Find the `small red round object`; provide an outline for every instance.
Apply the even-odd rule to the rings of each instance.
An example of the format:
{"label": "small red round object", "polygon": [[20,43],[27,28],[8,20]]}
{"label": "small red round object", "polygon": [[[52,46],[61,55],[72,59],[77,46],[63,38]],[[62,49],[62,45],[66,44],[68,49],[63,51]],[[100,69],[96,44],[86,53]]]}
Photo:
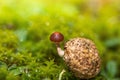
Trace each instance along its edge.
{"label": "small red round object", "polygon": [[55,32],[51,34],[50,39],[51,41],[59,43],[59,42],[63,41],[64,37],[60,32]]}

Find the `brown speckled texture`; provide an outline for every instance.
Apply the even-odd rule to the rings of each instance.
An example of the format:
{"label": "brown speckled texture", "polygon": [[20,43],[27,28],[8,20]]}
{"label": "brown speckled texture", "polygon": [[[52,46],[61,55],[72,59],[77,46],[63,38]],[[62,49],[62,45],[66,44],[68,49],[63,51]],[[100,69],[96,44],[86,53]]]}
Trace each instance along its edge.
{"label": "brown speckled texture", "polygon": [[74,74],[75,76],[80,78],[83,79],[87,79],[91,78],[95,76],[100,72],[100,68],[101,62],[100,58],[98,54],[98,52],[95,45],[91,40],[83,38],[75,38],[73,39],[72,39],[67,42],[66,41],[65,48],[65,53],[63,58],[65,61],[67,65]]}

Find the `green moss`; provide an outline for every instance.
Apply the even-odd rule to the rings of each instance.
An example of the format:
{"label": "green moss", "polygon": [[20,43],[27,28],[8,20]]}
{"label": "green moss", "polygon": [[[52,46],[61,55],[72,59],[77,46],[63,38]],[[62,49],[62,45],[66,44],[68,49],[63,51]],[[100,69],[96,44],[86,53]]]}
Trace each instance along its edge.
{"label": "green moss", "polygon": [[93,3],[88,4],[88,0],[69,0],[54,1],[42,0],[38,1],[28,0],[21,1],[13,0],[7,0],[3,1],[0,1],[1,5],[0,6],[0,80],[57,80],[61,71],[66,68],[66,71],[63,75],[62,80],[79,80],[78,78],[74,77],[74,75],[70,72],[68,68],[65,64],[63,60],[59,57],[57,53],[55,44],[50,41],[49,38],[50,34],[55,31],[58,31],[64,34],[65,39],[64,40],[61,44],[62,49],[63,47],[65,42],[72,38],[77,37],[83,37],[88,38],[94,41],[99,51],[100,55],[102,59],[102,68],[100,74],[89,80],[119,80],[120,78],[120,61],[120,55],[119,57],[120,49],[120,31],[119,8],[119,1],[117,2],[113,1],[113,3],[110,3],[105,5],[99,6],[92,4]]}

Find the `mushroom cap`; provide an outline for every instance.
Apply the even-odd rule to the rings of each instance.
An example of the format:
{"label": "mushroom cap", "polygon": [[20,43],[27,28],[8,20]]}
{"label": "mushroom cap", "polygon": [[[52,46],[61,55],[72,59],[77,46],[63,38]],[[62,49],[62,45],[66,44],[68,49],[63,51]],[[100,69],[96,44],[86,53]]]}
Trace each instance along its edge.
{"label": "mushroom cap", "polygon": [[62,41],[63,41],[64,37],[60,32],[55,32],[51,34],[50,39],[52,41],[58,43]]}
{"label": "mushroom cap", "polygon": [[72,39],[67,42],[66,43],[64,47],[65,47],[64,53],[64,57],[63,58],[69,68],[73,73],[76,77],[78,77],[82,79],[88,79],[93,77],[97,75],[100,71],[101,60],[98,54],[98,50],[97,50],[95,45],[91,40],[83,38],[75,38],[73,39]]}

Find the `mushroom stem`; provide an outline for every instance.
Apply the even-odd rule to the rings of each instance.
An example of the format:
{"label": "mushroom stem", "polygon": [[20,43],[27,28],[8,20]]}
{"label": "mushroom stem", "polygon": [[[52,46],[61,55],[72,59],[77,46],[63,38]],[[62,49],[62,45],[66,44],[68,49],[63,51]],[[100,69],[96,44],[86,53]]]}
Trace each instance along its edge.
{"label": "mushroom stem", "polygon": [[56,44],[57,48],[58,55],[61,57],[63,57],[64,53],[64,50],[61,49],[59,44]]}

